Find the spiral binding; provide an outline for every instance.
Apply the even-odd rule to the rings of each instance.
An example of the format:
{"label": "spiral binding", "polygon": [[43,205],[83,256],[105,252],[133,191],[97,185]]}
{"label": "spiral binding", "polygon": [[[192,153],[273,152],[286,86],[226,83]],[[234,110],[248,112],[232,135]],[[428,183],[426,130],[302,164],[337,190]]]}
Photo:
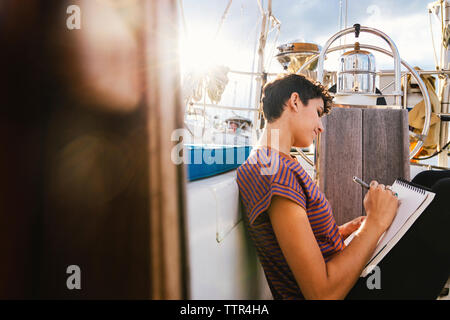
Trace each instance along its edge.
{"label": "spiral binding", "polygon": [[410,182],[402,178],[399,178],[395,181],[402,186],[414,191],[418,193],[424,194],[427,192],[423,188],[413,184]]}

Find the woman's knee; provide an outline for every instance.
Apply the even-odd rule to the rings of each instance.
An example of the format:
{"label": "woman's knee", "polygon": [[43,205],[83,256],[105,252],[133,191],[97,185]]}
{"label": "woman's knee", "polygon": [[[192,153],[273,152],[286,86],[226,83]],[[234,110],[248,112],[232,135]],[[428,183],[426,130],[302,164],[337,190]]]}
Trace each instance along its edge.
{"label": "woman's knee", "polygon": [[447,196],[445,197],[448,198],[450,197],[450,177],[448,178],[443,178],[437,181],[432,187],[433,192],[437,195]]}
{"label": "woman's knee", "polygon": [[426,187],[431,188],[440,180],[443,179],[450,178],[450,170],[438,171],[426,170],[428,171],[423,171],[419,173],[413,178],[412,182]]}
{"label": "woman's knee", "polygon": [[450,178],[443,178],[434,184],[432,190],[435,194],[434,199],[424,212],[423,212],[415,223],[419,238],[427,247],[437,255],[441,257],[450,257],[450,239],[448,236],[448,231],[450,227]]}
{"label": "woman's knee", "polygon": [[441,179],[434,184],[432,188],[432,192],[435,193],[435,197],[429,207],[433,212],[433,223],[435,224],[435,228],[439,228],[444,227],[446,231],[444,233],[447,235],[448,228],[450,228],[450,178]]}

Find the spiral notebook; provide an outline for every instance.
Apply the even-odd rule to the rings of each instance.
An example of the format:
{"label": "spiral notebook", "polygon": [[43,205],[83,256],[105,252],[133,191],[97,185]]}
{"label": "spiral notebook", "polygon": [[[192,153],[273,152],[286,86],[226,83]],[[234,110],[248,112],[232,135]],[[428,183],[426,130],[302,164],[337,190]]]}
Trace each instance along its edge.
{"label": "spiral notebook", "polygon": [[[435,194],[428,189],[411,183],[403,179],[399,178],[392,185],[392,190],[398,193],[398,197],[400,204],[395,217],[391,225],[380,238],[374,253],[365,267],[360,277],[364,277],[370,273],[373,269],[396,244],[413,224],[432,201],[434,198]],[[354,237],[355,231],[345,240],[345,244],[348,245]]]}

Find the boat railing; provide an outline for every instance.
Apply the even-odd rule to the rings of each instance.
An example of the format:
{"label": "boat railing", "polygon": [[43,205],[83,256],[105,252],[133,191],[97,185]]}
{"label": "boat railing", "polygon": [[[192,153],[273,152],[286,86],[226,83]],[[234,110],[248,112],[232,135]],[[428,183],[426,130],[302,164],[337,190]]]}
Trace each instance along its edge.
{"label": "boat railing", "polygon": [[[400,64],[407,68],[408,70],[417,82],[424,98],[425,104],[425,121],[423,129],[420,135],[418,136],[419,138],[418,142],[410,153],[410,159],[416,155],[423,145],[426,138],[428,134],[431,118],[431,104],[429,95],[425,84],[419,75],[418,72],[405,61],[400,58]],[[360,44],[360,47],[363,48],[377,51],[393,57],[394,54],[382,48],[376,46],[364,44]],[[322,49],[324,56],[325,52],[331,52],[351,48],[353,48],[353,44],[346,45],[341,45],[330,48],[325,47]],[[300,73],[308,67],[312,63],[320,59],[321,54],[319,54],[307,61],[296,73]],[[318,71],[318,79],[320,79],[322,73]],[[402,92],[394,92],[394,94],[398,96]],[[399,77],[401,78],[401,72],[396,72]],[[401,104],[396,99],[396,104],[401,105]],[[346,34],[351,32],[344,33],[340,32],[337,34]],[[395,81],[401,82],[397,78]],[[350,27],[347,31],[350,29],[355,29]],[[318,64],[318,68],[321,66]],[[322,66],[323,69],[323,63]]]}

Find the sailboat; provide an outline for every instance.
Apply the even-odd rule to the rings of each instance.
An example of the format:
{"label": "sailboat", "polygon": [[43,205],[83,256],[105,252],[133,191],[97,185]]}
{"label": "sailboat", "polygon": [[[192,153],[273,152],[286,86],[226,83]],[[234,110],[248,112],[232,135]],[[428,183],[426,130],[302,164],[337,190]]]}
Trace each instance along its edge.
{"label": "sailboat", "polygon": [[[0,6],[0,35],[3,84],[0,123],[1,156],[0,161],[0,232],[3,257],[0,267],[0,299],[272,299],[262,268],[246,232],[236,179],[236,168],[246,160],[264,125],[260,101],[262,87],[280,72],[303,73],[324,83],[335,95],[336,115],[344,110],[355,113],[389,111],[402,116],[385,129],[396,133],[388,142],[384,132],[372,140],[374,150],[390,159],[395,154],[387,149],[401,150],[403,161],[386,163],[412,179],[419,171],[448,169],[449,70],[448,65],[449,1],[435,1],[424,7],[424,18],[435,19],[429,44],[416,44],[429,47],[436,43],[435,68],[414,68],[396,49],[396,43],[380,22],[347,26],[347,1],[339,0],[340,8],[333,11],[325,6],[323,11],[339,17],[339,28],[334,27],[324,39],[306,39],[299,31],[289,40],[278,41],[284,21],[276,16],[273,4],[287,5],[288,1],[259,0],[222,2],[223,8],[208,0],[208,7],[188,10],[187,0],[97,1],[37,0],[27,7],[17,0],[3,0]],[[322,166],[327,160],[327,145],[342,146],[336,165],[357,152],[342,139],[334,144],[324,135],[308,148],[290,150],[310,176],[326,189],[322,180],[331,174]],[[288,3],[297,31],[304,27],[296,15],[309,7],[311,0]],[[220,38],[233,15],[236,11],[242,23],[257,17],[249,24],[238,24],[223,42]],[[380,70],[370,54],[387,56],[390,69]],[[229,52],[238,35],[243,35],[250,48],[238,46]],[[207,19],[214,19],[213,40],[205,35]],[[377,43],[362,38],[370,32],[388,46],[380,48]],[[196,29],[184,28],[193,20],[200,26]],[[449,299],[447,285],[439,299]],[[352,68],[357,61],[364,61],[363,69]],[[339,219],[344,219],[337,204],[334,209]],[[325,191],[327,198],[334,199],[333,190]],[[219,16],[204,14],[214,8]],[[238,64],[228,66],[230,59]],[[311,32],[316,32],[321,19]]]}
{"label": "sailboat", "polygon": [[[373,27],[357,25],[350,27],[340,26],[340,30],[334,34],[322,45],[302,40],[297,40],[278,45],[278,52],[270,58],[278,60],[286,72],[302,73],[324,83],[335,95],[335,108],[349,108],[375,110],[395,110],[407,116],[398,124],[384,124],[391,127],[389,132],[401,137],[405,129],[409,133],[397,146],[390,149],[393,154],[403,144],[403,162],[396,172],[409,179],[425,169],[442,170],[448,169],[448,102],[450,86],[447,80],[450,71],[447,67],[449,49],[441,47],[441,56],[435,70],[424,70],[412,67],[401,57],[394,41],[382,31]],[[221,170],[218,164],[206,166],[212,171],[187,183],[187,225],[191,299],[271,299],[270,291],[255,253],[247,237],[240,207],[235,168]],[[326,166],[319,164],[325,161],[323,141],[317,140],[311,148],[304,150],[291,150],[312,178],[318,182],[325,194],[333,199],[333,190],[326,189],[323,170]],[[259,0],[262,23],[258,49],[259,69],[252,72],[246,71],[248,75],[258,77],[258,89],[263,86],[268,76],[263,64],[267,35],[270,29],[265,24],[272,20],[272,27],[282,24],[272,13],[272,1],[268,0],[267,9],[263,9]],[[427,5],[428,14],[436,16],[444,24],[448,20],[447,3],[437,1]],[[257,137],[263,121],[262,113],[259,107],[260,96],[256,96],[254,106],[249,106],[248,110],[256,110],[253,122],[253,137]],[[373,52],[392,57],[394,68],[390,70],[377,70]],[[386,42],[390,50],[367,43],[360,43],[359,35],[363,33],[369,33],[377,36]],[[341,52],[339,70],[332,71],[324,69],[324,61],[331,52]],[[355,34],[355,43],[335,45],[342,37]],[[210,153],[212,148],[218,153],[218,145],[199,144],[196,148],[202,148],[203,152]],[[246,157],[252,145],[243,146],[235,145],[235,150]],[[448,299],[448,282],[439,299]],[[433,76],[438,78],[438,85],[429,85]],[[337,220],[353,218],[352,214],[343,217],[339,216],[339,207]],[[416,120],[420,112],[421,123],[412,120],[413,114]],[[341,2],[341,22],[345,15]],[[365,214],[358,209],[354,216]],[[447,41],[443,32],[441,44]],[[242,157],[234,166],[242,164]],[[345,137],[342,137],[341,146],[345,144]],[[347,134],[358,134],[351,130]],[[224,150],[231,147],[223,145]],[[395,161],[393,156],[388,161]]]}

